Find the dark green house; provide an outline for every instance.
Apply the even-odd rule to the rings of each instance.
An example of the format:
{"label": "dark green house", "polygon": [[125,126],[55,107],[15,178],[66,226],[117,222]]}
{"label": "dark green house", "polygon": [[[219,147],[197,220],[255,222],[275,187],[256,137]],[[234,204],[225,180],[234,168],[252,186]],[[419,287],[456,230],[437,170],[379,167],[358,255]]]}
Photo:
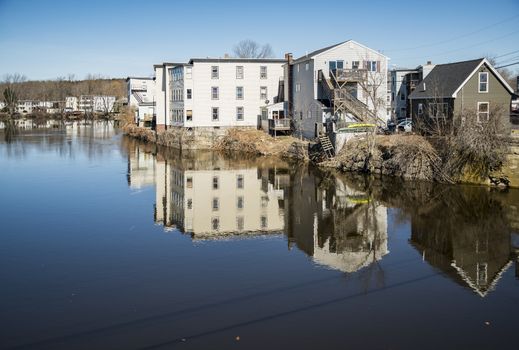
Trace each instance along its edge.
{"label": "dark green house", "polygon": [[457,116],[462,115],[475,118],[479,122],[486,122],[492,114],[500,118],[504,127],[508,128],[510,124],[510,109],[513,90],[508,84],[486,59],[481,58],[474,60],[437,65],[418,85],[416,89],[409,95],[411,114],[414,126],[431,125],[438,121],[448,121]]}

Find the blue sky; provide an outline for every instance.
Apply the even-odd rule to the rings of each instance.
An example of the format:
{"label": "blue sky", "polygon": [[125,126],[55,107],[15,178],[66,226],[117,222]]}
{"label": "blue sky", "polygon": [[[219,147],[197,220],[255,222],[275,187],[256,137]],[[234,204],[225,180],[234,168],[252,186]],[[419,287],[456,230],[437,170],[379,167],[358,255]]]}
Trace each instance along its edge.
{"label": "blue sky", "polygon": [[[146,76],[151,74],[154,63],[185,61],[191,57],[217,57],[231,52],[235,43],[246,38],[272,45],[276,56],[282,57],[285,52],[291,52],[297,57],[315,49],[350,39],[381,51],[391,58],[390,65],[414,67],[428,60],[438,63],[469,59],[489,55],[497,56],[519,50],[519,0],[469,1],[462,0],[396,1],[344,1],[326,2],[301,0],[297,1],[224,1],[160,1],[156,0],[138,1],[100,1],[0,0],[0,78],[7,73],[21,73],[32,79],[51,79],[71,73],[79,79],[90,73],[113,77]],[[519,51],[500,58],[503,64],[519,61]],[[518,65],[510,67],[519,72]]]}

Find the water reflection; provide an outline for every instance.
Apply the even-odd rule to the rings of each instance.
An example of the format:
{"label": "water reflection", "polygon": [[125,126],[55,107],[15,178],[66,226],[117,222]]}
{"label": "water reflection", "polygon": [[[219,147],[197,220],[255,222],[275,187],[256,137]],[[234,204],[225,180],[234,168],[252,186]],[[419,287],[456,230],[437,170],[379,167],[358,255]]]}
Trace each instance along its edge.
{"label": "water reflection", "polygon": [[513,237],[517,236],[519,224],[516,205],[519,201],[517,190],[504,193],[480,187],[446,186],[429,183],[401,183],[393,179],[386,181],[326,173],[310,167],[298,166],[272,159],[231,159],[212,152],[182,153],[160,149],[125,139],[128,156],[128,183],[135,189],[152,185],[156,185],[155,221],[169,230],[176,229],[196,239],[214,239],[283,233],[287,237],[289,248],[294,246],[311,257],[315,263],[350,274],[365,268],[371,273],[365,275],[379,285],[384,285],[384,270],[381,261],[389,253],[388,240],[388,208],[396,208],[399,219],[410,223],[411,233],[409,242],[419,253],[427,263],[443,272],[453,280],[484,297],[494,288],[502,275],[516,260],[518,245],[513,243]]}
{"label": "water reflection", "polygon": [[351,188],[339,178],[328,176],[308,167],[296,167],[281,161],[269,159],[231,159],[212,152],[200,152],[188,154],[162,150],[156,156],[152,156],[153,147],[126,140],[129,149],[128,166],[128,181],[131,187],[136,189],[154,183],[156,187],[155,221],[163,225],[167,230],[176,229],[191,235],[194,239],[219,239],[231,237],[285,233],[291,246],[295,245],[311,257],[316,263],[345,272],[353,272],[376,262],[388,253],[387,240],[387,209],[363,191]]}
{"label": "water reflection", "polygon": [[[73,158],[78,154],[86,154],[89,159],[93,159],[111,151],[107,144],[113,142],[113,138],[117,131],[113,121],[87,121],[65,122],[50,120],[47,124],[36,127],[29,123],[23,127],[18,128],[16,134],[12,135],[8,143],[1,134],[6,132],[0,129],[0,143],[6,143],[6,146],[1,149],[5,152],[5,157],[22,159],[26,157],[27,153],[31,151],[40,152],[55,152],[61,156],[69,158]],[[80,138],[83,142],[74,142]]]}
{"label": "water reflection", "polygon": [[389,205],[399,208],[401,214],[409,219],[411,224],[410,244],[422,255],[424,261],[443,272],[458,283],[471,289],[480,296],[484,297],[495,288],[502,275],[517,259],[517,243],[512,239],[517,235],[519,224],[516,205],[519,201],[517,191],[500,191],[488,188],[464,186],[445,186],[429,183],[385,183],[372,184],[373,194]]}

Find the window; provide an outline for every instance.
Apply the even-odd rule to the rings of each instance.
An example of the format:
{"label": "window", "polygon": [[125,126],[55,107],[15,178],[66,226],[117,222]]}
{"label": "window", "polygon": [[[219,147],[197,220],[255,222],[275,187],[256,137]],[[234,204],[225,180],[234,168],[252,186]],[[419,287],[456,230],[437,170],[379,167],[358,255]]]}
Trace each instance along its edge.
{"label": "window", "polygon": [[243,79],[244,73],[244,67],[242,66],[236,66],[236,79]]}
{"label": "window", "polygon": [[296,89],[295,87],[296,92],[300,92],[301,91],[301,87],[300,83],[296,83]]}
{"label": "window", "polygon": [[238,231],[242,231],[244,228],[244,217],[240,216],[236,218],[237,225],[237,229]]}
{"label": "window", "polygon": [[212,183],[213,190],[217,190],[219,187],[219,180],[218,176],[213,176]]}
{"label": "window", "polygon": [[487,122],[489,119],[489,103],[487,102],[478,102],[477,105],[477,121],[480,122]]}
{"label": "window", "polygon": [[479,91],[480,93],[484,93],[488,92],[488,72],[480,72],[479,75]]}
{"label": "window", "polygon": [[187,94],[187,99],[191,99],[192,97],[192,89],[187,89],[186,96]]}
{"label": "window", "polygon": [[217,87],[211,87],[211,97],[213,100],[217,100],[219,97],[219,88]]}
{"label": "window", "polygon": [[260,204],[262,208],[266,208],[268,205],[269,200],[268,196],[263,196],[262,195]]}
{"label": "window", "polygon": [[243,209],[244,207],[244,200],[243,196],[239,196],[238,198],[237,196],[237,209]]}
{"label": "window", "polygon": [[244,91],[243,87],[239,86],[240,87],[236,87],[236,99],[241,100],[243,99],[244,95]]}
{"label": "window", "polygon": [[418,106],[418,107],[417,111],[419,116],[423,115],[423,103],[419,103]]}
{"label": "window", "polygon": [[220,225],[219,218],[217,217],[213,217],[211,220],[212,229],[215,231],[219,230]]}
{"label": "window", "polygon": [[186,110],[186,121],[191,121],[193,120],[192,115],[192,110]]}
{"label": "window", "polygon": [[244,187],[244,179],[243,175],[237,175],[237,188],[239,189],[243,189]]}
{"label": "window", "polygon": [[212,107],[212,121],[218,121],[219,119],[219,108],[217,107]]}
{"label": "window", "polygon": [[359,65],[359,61],[352,61],[352,69],[356,70],[359,69],[360,63]]}
{"label": "window", "polygon": [[309,69],[309,63],[306,63],[305,66],[305,70],[308,71]]}
{"label": "window", "polygon": [[429,117],[434,118],[443,118],[447,117],[448,113],[448,104],[446,103],[430,103],[429,106]]}
{"label": "window", "polygon": [[218,79],[219,77],[219,67],[217,66],[212,66],[211,69],[211,79]]}
{"label": "window", "polygon": [[243,121],[244,119],[244,107],[236,107],[236,117],[237,121]]}
{"label": "window", "polygon": [[265,216],[261,216],[260,219],[261,224],[261,228],[267,228],[267,217]]}
{"label": "window", "polygon": [[217,198],[213,198],[212,203],[212,210],[214,211],[218,211],[219,209],[219,199]]}
{"label": "window", "polygon": [[403,101],[405,100],[405,94],[404,93],[400,93],[400,100]]}
{"label": "window", "polygon": [[374,72],[378,71],[378,66],[377,61],[366,61],[366,69],[369,71]]}
{"label": "window", "polygon": [[344,61],[340,60],[338,60],[337,63],[337,69],[341,69],[341,71],[344,67]]}
{"label": "window", "polygon": [[192,188],[193,186],[193,178],[191,177],[187,177],[187,188]]}
{"label": "window", "polygon": [[263,86],[261,87],[260,88],[260,99],[263,100],[267,100],[268,96],[267,95],[267,87]]}
{"label": "window", "polygon": [[186,79],[191,79],[192,77],[192,67],[186,67]]}
{"label": "window", "polygon": [[301,71],[300,70],[300,64],[297,64],[297,72]]}
{"label": "window", "polygon": [[190,209],[188,210],[192,209],[192,199],[187,199],[187,209]]}
{"label": "window", "polygon": [[267,66],[260,66],[260,79],[267,79]]}
{"label": "window", "polygon": [[261,119],[263,120],[267,120],[268,118],[268,113],[267,109],[263,108],[261,111]]}

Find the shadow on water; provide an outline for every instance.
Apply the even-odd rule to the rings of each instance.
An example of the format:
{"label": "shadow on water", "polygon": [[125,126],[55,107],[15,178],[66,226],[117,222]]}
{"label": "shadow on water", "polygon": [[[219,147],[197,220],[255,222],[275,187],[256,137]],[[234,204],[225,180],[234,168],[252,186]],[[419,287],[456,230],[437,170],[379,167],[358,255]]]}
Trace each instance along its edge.
{"label": "shadow on water", "polygon": [[505,270],[511,266],[516,256],[519,221],[517,214],[518,191],[501,191],[484,187],[450,186],[424,182],[405,182],[392,178],[375,179],[361,176],[337,174],[269,158],[229,158],[214,152],[180,152],[142,144],[124,137],[122,147],[128,151],[128,185],[135,189],[150,185],[156,186],[154,220],[168,230],[176,230],[189,235],[196,240],[240,238],[253,236],[283,233],[287,238],[289,248],[294,246],[307,254],[316,264],[348,274],[363,271],[358,276],[366,290],[371,286],[381,287],[385,285],[385,275],[382,261],[388,253],[388,208],[396,209],[396,220],[409,222],[411,227],[410,245],[432,266],[442,271],[452,279],[483,297],[493,290]]}

